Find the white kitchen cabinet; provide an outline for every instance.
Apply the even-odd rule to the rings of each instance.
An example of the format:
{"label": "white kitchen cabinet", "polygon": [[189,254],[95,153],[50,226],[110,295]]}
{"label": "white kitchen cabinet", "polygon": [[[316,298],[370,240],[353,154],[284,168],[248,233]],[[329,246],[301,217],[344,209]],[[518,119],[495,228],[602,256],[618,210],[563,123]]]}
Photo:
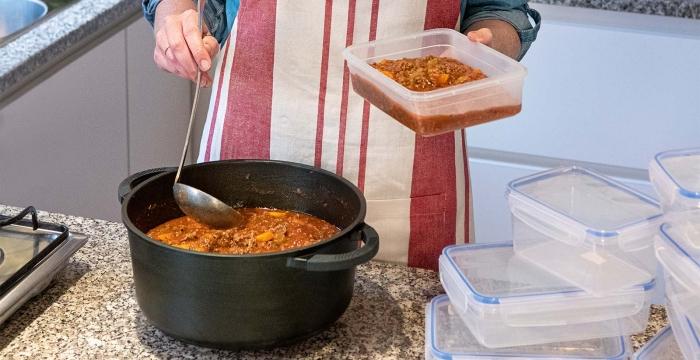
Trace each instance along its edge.
{"label": "white kitchen cabinet", "polygon": [[[191,93],[188,81],[164,72],[157,69],[152,60],[154,42],[151,27],[144,21],[140,20],[126,29],[127,54],[128,114],[129,148],[129,169],[131,173],[146,169],[165,166],[176,166],[180,159],[190,109]],[[201,106],[206,109],[208,97],[202,97]]]}
{"label": "white kitchen cabinet", "polygon": [[127,28],[118,32],[19,97],[0,110],[0,203],[19,206],[34,205],[38,209],[117,221],[121,218],[116,195],[119,182],[129,174],[147,168],[177,164],[179,158],[190,106],[190,88],[188,82],[162,73],[152,62],[152,32],[146,23],[140,19]]}
{"label": "white kitchen cabinet", "polygon": [[119,213],[116,202],[116,186],[127,173],[126,92],[126,70],[124,61],[125,45],[123,32],[104,42],[0,110],[0,203],[19,206],[33,205],[39,209],[99,218],[115,219]]}

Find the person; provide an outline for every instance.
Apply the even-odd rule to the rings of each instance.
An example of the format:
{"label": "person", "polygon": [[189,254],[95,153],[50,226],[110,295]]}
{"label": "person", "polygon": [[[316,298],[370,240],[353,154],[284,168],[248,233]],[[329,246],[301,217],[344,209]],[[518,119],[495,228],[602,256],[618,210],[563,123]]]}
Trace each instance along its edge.
{"label": "person", "polygon": [[[202,70],[201,86],[212,86],[212,94],[200,146],[198,162],[243,158],[274,159],[304,163],[332,171],[356,184],[367,198],[367,223],[376,228],[381,238],[378,259],[435,269],[441,249],[449,244],[469,242],[472,235],[466,138],[464,130],[432,137],[418,136],[351,91],[349,72],[341,51],[351,44],[410,34],[433,28],[457,28],[471,39],[483,43],[517,60],[521,59],[535,39],[541,16],[523,0],[208,0],[204,8],[206,28],[203,34],[198,31],[196,10],[193,0],[142,0],[145,17],[154,25],[155,40],[154,61],[163,70],[191,80]],[[218,60],[212,75],[208,73],[218,52]]]}

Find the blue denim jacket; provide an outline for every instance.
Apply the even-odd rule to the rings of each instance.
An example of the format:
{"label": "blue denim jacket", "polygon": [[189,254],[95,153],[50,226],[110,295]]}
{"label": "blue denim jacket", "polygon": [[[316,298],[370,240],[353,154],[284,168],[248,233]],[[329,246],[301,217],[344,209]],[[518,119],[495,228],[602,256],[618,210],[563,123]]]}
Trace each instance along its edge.
{"label": "blue denim jacket", "polygon": [[[518,32],[521,42],[521,51],[517,59],[522,58],[536,38],[540,25],[541,18],[538,12],[528,6],[527,0],[461,0],[461,9],[462,17],[461,32],[465,31],[475,22],[488,19],[498,19],[510,23]],[[210,0],[205,3],[204,17],[210,32],[222,44],[230,31],[237,9],[226,9],[227,0]],[[145,18],[153,25],[156,7],[163,0],[142,0],[142,5]],[[534,28],[529,20],[530,16],[535,23]],[[232,4],[236,7],[239,2],[234,0]]]}

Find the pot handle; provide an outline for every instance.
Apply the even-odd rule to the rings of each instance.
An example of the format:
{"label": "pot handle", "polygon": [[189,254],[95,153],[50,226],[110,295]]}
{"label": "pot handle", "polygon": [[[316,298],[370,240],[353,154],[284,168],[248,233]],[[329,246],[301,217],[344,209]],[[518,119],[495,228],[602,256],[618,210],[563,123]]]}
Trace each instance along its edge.
{"label": "pot handle", "polygon": [[287,266],[293,268],[301,269],[309,271],[330,271],[345,270],[369,261],[376,255],[379,249],[379,237],[376,231],[370,226],[366,224],[361,224],[359,230],[364,246],[347,253],[339,254],[316,254],[309,257],[291,257],[287,259]]}
{"label": "pot handle", "polygon": [[121,204],[124,199],[131,191],[135,187],[144,181],[150,178],[163,173],[175,170],[175,167],[162,167],[160,168],[150,169],[138,172],[129,176],[120,183],[118,187],[118,199]]}

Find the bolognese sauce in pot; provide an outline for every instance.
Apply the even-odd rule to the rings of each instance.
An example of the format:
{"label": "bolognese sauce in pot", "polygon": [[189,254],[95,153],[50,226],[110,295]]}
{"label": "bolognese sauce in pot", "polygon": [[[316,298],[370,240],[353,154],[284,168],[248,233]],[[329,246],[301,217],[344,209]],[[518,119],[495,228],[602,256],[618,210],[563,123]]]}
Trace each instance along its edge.
{"label": "bolognese sauce in pot", "polygon": [[198,222],[189,216],[183,216],[164,223],[148,231],[147,235],[154,239],[175,247],[195,251],[226,254],[250,254],[275,252],[304,247],[330,238],[341,230],[339,228],[317,217],[297,212],[262,208],[243,208],[239,210],[245,219],[240,226],[229,229],[215,229]]}

